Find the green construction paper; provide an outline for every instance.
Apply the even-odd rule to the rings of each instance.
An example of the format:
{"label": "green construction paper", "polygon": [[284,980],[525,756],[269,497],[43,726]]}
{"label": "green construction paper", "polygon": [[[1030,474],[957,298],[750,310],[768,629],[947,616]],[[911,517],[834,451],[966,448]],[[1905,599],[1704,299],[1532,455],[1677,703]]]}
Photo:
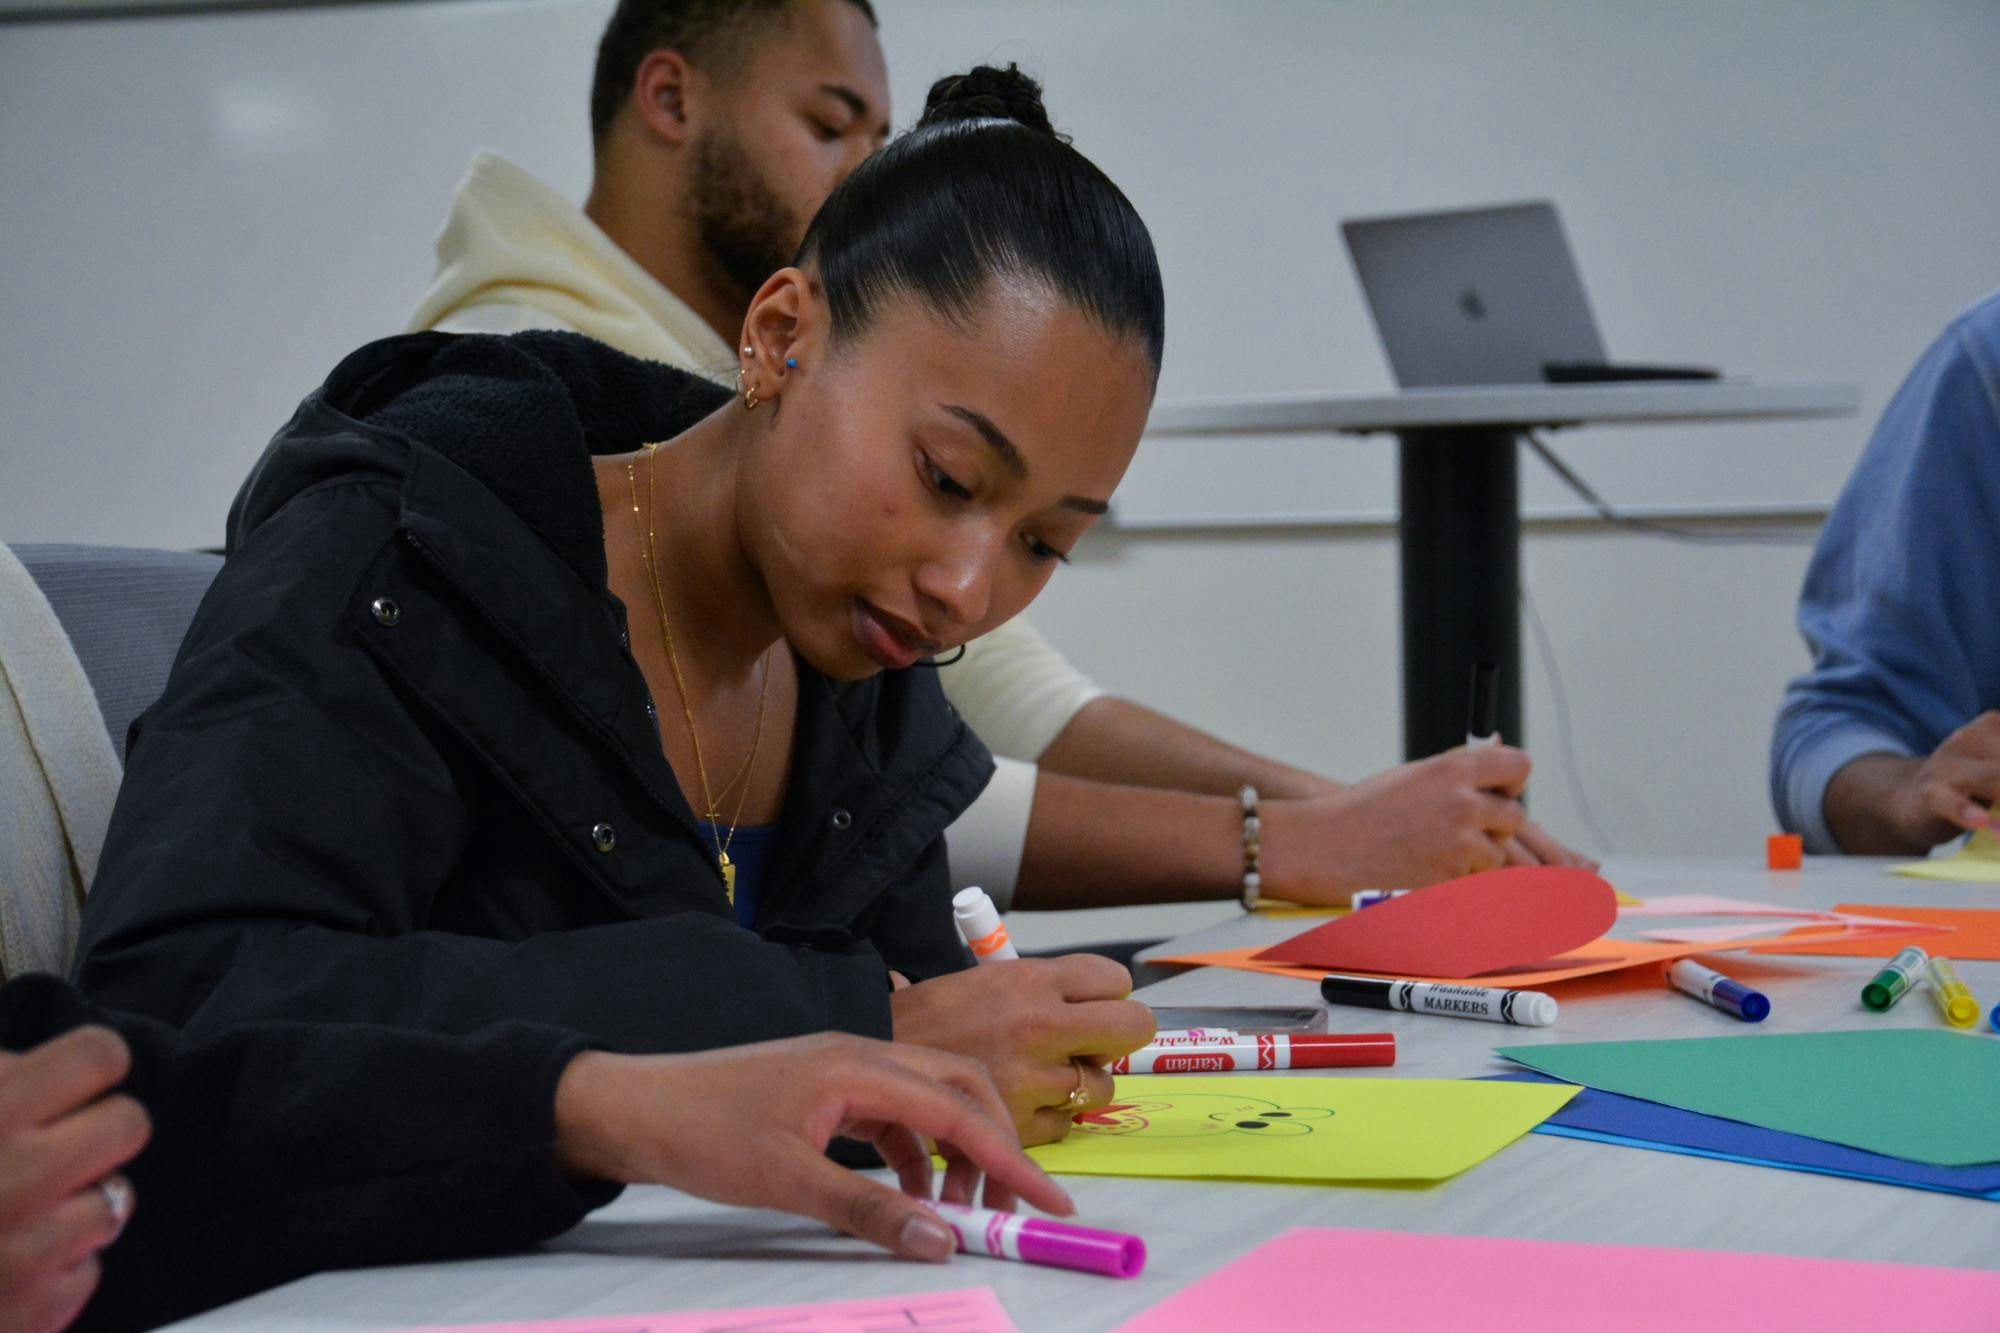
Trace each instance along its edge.
{"label": "green construction paper", "polygon": [[1496,1053],[1559,1079],[1662,1104],[1938,1166],[1968,1166],[2000,1160],[2000,1042],[1977,1034],[1939,1030],[1884,1030],[1622,1042],[1529,1045],[1498,1048]]}

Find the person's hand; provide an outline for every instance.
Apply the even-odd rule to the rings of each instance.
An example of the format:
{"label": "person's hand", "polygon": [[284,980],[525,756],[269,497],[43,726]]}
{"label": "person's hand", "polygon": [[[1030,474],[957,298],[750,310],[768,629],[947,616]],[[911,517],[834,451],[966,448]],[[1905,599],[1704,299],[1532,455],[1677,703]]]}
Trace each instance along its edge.
{"label": "person's hand", "polygon": [[1525,752],[1506,745],[1460,748],[1392,768],[1326,797],[1264,803],[1261,872],[1264,894],[1281,900],[1317,905],[1343,905],[1357,888],[1415,888],[1502,865],[1573,856],[1539,829],[1525,823],[1520,798],[1532,767]]}
{"label": "person's hand", "polygon": [[[1110,1101],[1113,1079],[1099,1066],[1150,1041],[1155,1027],[1150,1008],[1127,999],[1132,983],[1127,969],[1101,956],[1080,954],[1048,959],[1022,959],[984,964],[896,991],[890,999],[896,1042],[955,1052],[981,1061],[999,1088],[1024,1144],[1050,1143],[1066,1136],[1075,1112]],[[1070,1101],[1079,1084],[1085,1092],[1081,1101]]]}
{"label": "person's hand", "polygon": [[1507,865],[1549,865],[1579,868],[1595,871],[1600,868],[1597,861],[1569,849],[1532,821],[1524,821],[1505,848]]}
{"label": "person's hand", "polygon": [[[967,1204],[985,1173],[984,1205],[1005,1210],[1022,1198],[1043,1211],[1066,1216],[1075,1212],[1068,1195],[1019,1149],[1008,1112],[991,1080],[974,1061],[945,1053],[841,1034],[824,1034],[687,1055],[625,1056],[590,1051],[574,1059],[558,1082],[555,1111],[557,1160],[572,1174],[625,1183],[660,1183],[713,1201],[801,1213],[911,1258],[942,1262],[956,1248],[953,1234],[920,1201],[932,1198],[930,1138],[948,1163],[941,1198]],[[898,1177],[902,1192],[829,1161],[824,1151],[836,1135],[872,1143]]]}
{"label": "person's hand", "polygon": [[108,1029],[83,1026],[21,1054],[0,1052],[0,1330],[45,1333],[66,1327],[83,1309],[100,1280],[97,1254],[117,1238],[135,1197],[128,1182],[113,1174],[137,1154],[150,1136],[150,1123],[143,1109],[128,1096],[107,1094],[126,1078],[130,1057],[122,1039]]}
{"label": "person's hand", "polygon": [[1954,731],[1926,758],[1905,773],[1888,800],[1888,814],[1907,847],[1926,850],[1959,834],[1988,826],[1990,807],[2000,799],[2000,712],[1988,710]]}

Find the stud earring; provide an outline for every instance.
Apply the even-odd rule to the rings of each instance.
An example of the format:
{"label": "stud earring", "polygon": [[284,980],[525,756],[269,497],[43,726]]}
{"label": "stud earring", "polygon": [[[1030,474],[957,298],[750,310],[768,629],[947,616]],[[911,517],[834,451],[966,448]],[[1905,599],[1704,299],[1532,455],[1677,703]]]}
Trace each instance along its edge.
{"label": "stud earring", "polygon": [[745,345],[742,350],[743,355],[747,357],[754,357],[754,348],[749,345]]}
{"label": "stud earring", "polygon": [[786,369],[796,369],[798,363],[796,358],[787,358],[786,363]]}

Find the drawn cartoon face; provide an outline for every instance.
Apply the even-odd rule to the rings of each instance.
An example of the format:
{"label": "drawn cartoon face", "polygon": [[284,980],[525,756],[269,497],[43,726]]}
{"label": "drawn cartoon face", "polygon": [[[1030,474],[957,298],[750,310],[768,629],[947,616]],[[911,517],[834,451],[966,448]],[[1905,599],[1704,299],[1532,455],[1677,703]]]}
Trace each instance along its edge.
{"label": "drawn cartoon face", "polygon": [[1116,1102],[1074,1117],[1076,1132],[1111,1137],[1128,1136],[1198,1138],[1234,1133],[1263,1138],[1296,1137],[1314,1132],[1314,1123],[1331,1119],[1335,1113],[1327,1108],[1282,1105],[1261,1099],[1190,1092],[1172,1097]]}

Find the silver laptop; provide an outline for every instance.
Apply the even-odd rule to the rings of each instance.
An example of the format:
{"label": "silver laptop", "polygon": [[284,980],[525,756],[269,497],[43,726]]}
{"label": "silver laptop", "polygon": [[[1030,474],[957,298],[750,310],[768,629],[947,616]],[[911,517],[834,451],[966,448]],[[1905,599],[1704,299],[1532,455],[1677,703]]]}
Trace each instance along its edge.
{"label": "silver laptop", "polygon": [[1573,258],[1552,203],[1542,202],[1346,220],[1341,229],[1397,382],[1402,388],[1543,383],[1545,363],[1601,363],[1607,359]]}

